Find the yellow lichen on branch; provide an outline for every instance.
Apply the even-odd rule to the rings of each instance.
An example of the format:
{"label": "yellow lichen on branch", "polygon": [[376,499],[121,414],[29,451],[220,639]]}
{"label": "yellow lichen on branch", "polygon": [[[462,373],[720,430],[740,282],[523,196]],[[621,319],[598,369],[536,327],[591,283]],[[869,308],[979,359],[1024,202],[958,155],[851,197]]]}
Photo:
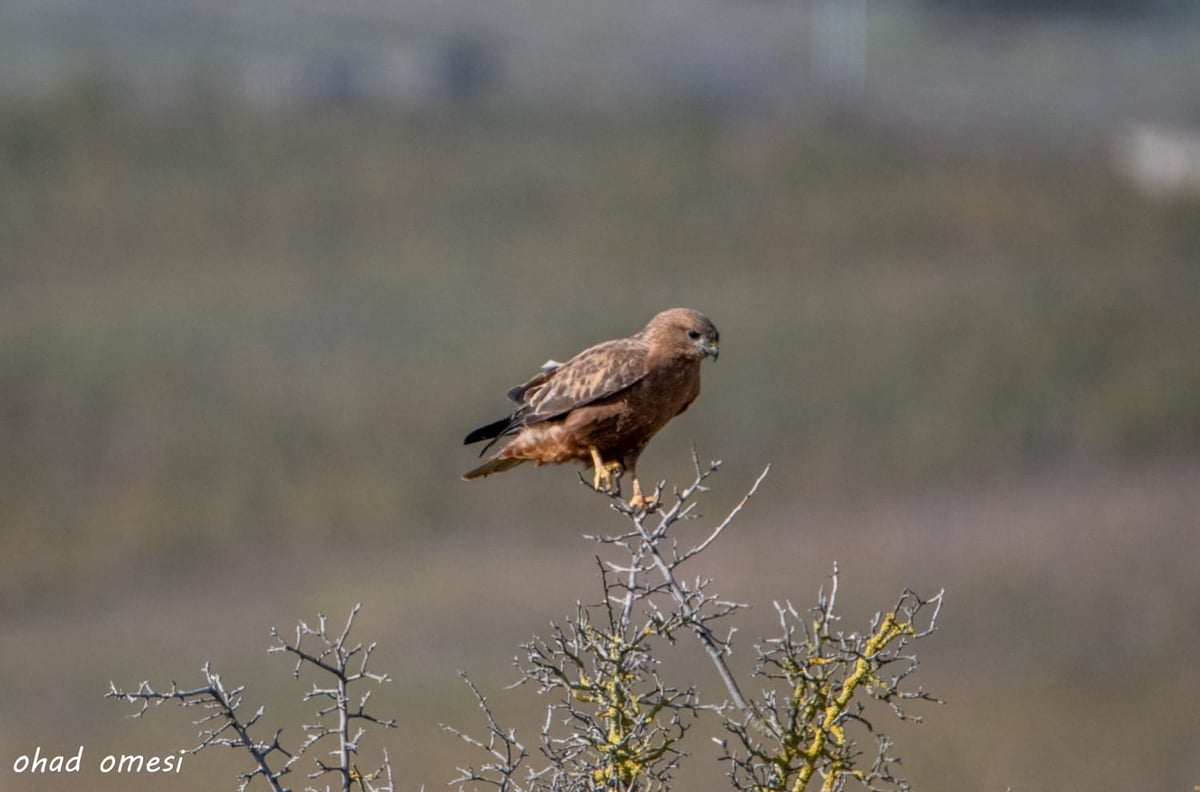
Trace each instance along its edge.
{"label": "yellow lichen on branch", "polygon": [[[943,595],[926,600],[906,589],[890,610],[877,614],[866,631],[841,631],[834,607],[839,581],[835,564],[830,588],[821,587],[817,606],[806,612],[776,600],[780,631],[754,644],[754,677],[767,680],[754,697],[747,695],[727,659],[734,653],[734,627],[717,632],[716,625],[737,616],[746,605],[720,597],[710,589],[711,579],[687,569],[722,535],[765,477],[766,470],[724,520],[700,536],[672,534],[672,527],[695,516],[694,507],[717,463],[704,470],[693,454],[697,478],[687,487],[675,490],[676,503],[664,502],[665,483],[655,489],[656,510],[635,510],[611,492],[612,508],[630,522],[620,533],[587,537],[615,553],[615,558],[595,557],[603,595],[593,606],[577,601],[575,615],[552,625],[550,635],[522,644],[521,682],[536,685],[539,693],[554,693],[540,737],[540,767],[512,731],[498,725],[482,695],[472,686],[489,731],[485,740],[462,737],[488,756],[486,766],[465,768],[455,783],[465,792],[482,784],[518,792],[612,789],[627,792],[665,792],[673,787],[673,775],[685,758],[686,734],[703,712],[719,718],[732,739],[716,739],[732,789],[748,792],[804,792],[819,778],[822,792],[843,792],[852,780],[870,792],[894,792],[908,787],[892,772],[898,765],[891,739],[866,719],[869,698],[888,706],[901,721],[917,719],[905,711],[910,702],[937,700],[906,681],[919,664],[906,645],[933,632]],[[716,699],[701,700],[695,685],[673,685],[664,679],[661,648],[689,635],[695,636],[721,682]],[[864,737],[877,743],[873,754],[862,749]]]}
{"label": "yellow lichen on branch", "polygon": [[[639,677],[631,670],[637,646],[618,635],[603,632],[588,624],[585,630],[586,642],[598,662],[592,678],[582,673],[574,696],[578,701],[597,704],[596,713],[599,723],[604,725],[603,738],[594,740],[591,748],[596,752],[599,766],[592,772],[592,780],[605,787],[629,788],[645,775],[647,768],[671,749],[676,740],[665,732],[660,732],[657,740],[646,739],[656,718],[667,702],[645,701],[646,697],[635,689]],[[649,705],[648,712],[644,712],[644,703]]]}
{"label": "yellow lichen on branch", "polygon": [[803,792],[826,759],[822,792],[832,792],[842,775],[861,776],[860,771],[847,767],[847,739],[842,723],[858,691],[864,685],[886,686],[875,676],[880,664],[879,655],[901,637],[917,635],[912,620],[901,621],[894,611],[885,614],[865,643],[846,677],[839,682],[829,674],[829,669],[838,667],[837,658],[817,655],[807,659],[805,672],[793,660],[784,666],[796,680],[792,690],[791,710],[799,716],[792,720],[791,728],[780,736],[780,751],[772,762],[777,769],[778,785],[770,787],[771,792],[785,789],[788,777],[794,772],[795,776],[790,786],[791,792]]}

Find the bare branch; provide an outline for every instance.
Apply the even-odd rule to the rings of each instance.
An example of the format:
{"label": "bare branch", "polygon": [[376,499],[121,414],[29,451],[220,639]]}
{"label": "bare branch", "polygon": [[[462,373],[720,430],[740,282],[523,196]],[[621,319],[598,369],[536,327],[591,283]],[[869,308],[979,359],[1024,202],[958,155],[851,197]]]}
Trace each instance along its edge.
{"label": "bare branch", "polygon": [[[366,709],[372,695],[369,689],[356,697],[357,704],[352,704],[351,687],[365,680],[378,684],[390,681],[389,675],[370,672],[368,663],[376,644],[350,644],[349,637],[362,603],[354,606],[341,632],[331,637],[324,614],[319,614],[316,628],[301,621],[295,630],[295,642],[289,642],[273,627],[269,632],[275,643],[267,649],[269,653],[288,653],[297,657],[293,675],[298,678],[302,669],[308,666],[333,679],[331,686],[313,685],[303,700],[322,700],[330,703],[317,709],[317,722],[303,726],[306,738],[294,755],[280,744],[282,729],[276,730],[271,741],[256,740],[250,732],[265,713],[261,706],[248,720],[237,714],[242,702],[243,687],[227,690],[220,678],[206,662],[203,669],[206,685],[192,690],[181,690],[173,683],[168,691],[158,693],[145,681],[134,691],[123,691],[111,682],[108,697],[119,698],[142,706],[135,716],[143,716],[148,706],[174,700],[185,707],[200,706],[207,713],[195,723],[201,727],[201,742],[191,751],[195,753],[214,745],[245,749],[255,761],[254,769],[239,776],[242,792],[255,777],[262,775],[276,792],[289,792],[279,780],[290,771],[299,757],[330,738],[337,746],[329,752],[333,762],[314,755],[315,770],[308,775],[311,780],[331,773],[340,779],[339,789],[348,792],[357,785],[360,792],[395,792],[386,752],[380,769],[367,775],[360,772],[354,762],[368,723],[391,728],[396,721],[380,719]],[[304,641],[318,644],[314,650],[301,648]],[[280,762],[275,756],[287,757]]]}
{"label": "bare branch", "polygon": [[[255,740],[249,732],[265,711],[260,707],[250,719],[243,721],[237,710],[241,707],[243,688],[226,689],[219,675],[213,671],[208,662],[201,668],[206,684],[202,687],[181,691],[173,681],[168,691],[156,692],[147,681],[142,681],[136,691],[124,691],[111,682],[107,697],[123,699],[131,703],[140,703],[140,708],[135,717],[142,717],[151,703],[159,705],[167,701],[177,701],[184,707],[199,706],[208,713],[194,723],[201,727],[199,744],[190,750],[193,755],[210,746],[221,746],[245,749],[252,757],[255,765],[254,769],[240,775],[239,790],[245,790],[252,778],[262,775],[276,792],[289,792],[279,780],[289,772],[295,757],[280,745],[281,730],[276,731],[270,743]],[[271,766],[271,757],[277,753],[288,758],[276,769]]]}
{"label": "bare branch", "polygon": [[[787,601],[775,603],[780,632],[757,643],[755,676],[768,682],[757,701],[746,696],[728,664],[736,625],[716,634],[716,621],[734,616],[746,605],[719,597],[710,590],[711,579],[684,567],[716,544],[759,490],[770,470],[768,465],[725,517],[695,541],[676,537],[676,525],[697,518],[699,500],[720,463],[703,466],[693,449],[694,478],[664,504],[665,481],[657,485],[651,510],[632,509],[617,492],[606,493],[612,508],[628,521],[621,533],[584,537],[618,551],[618,558],[595,557],[602,595],[596,606],[577,603],[574,615],[523,646],[524,658],[516,661],[521,677],[515,685],[532,684],[540,694],[554,695],[540,733],[542,767],[531,767],[513,732],[501,729],[476,686],[471,685],[488,724],[488,739],[478,740],[449,729],[488,756],[486,765],[461,770],[455,783],[460,791],[481,783],[516,792],[588,789],[666,790],[671,773],[685,756],[681,742],[696,714],[705,709],[720,716],[730,738],[717,740],[733,789],[768,792],[805,789],[817,777],[823,791],[842,790],[851,779],[869,790],[907,790],[907,784],[896,776],[892,739],[876,728],[874,711],[881,706],[902,720],[920,720],[907,709],[915,701],[937,702],[936,698],[908,682],[918,663],[908,644],[934,632],[943,594],[926,601],[906,590],[891,610],[877,614],[866,631],[846,633],[837,627],[838,570],[835,563],[829,586],[820,588],[816,607],[803,613]],[[726,700],[716,704],[701,703],[694,689],[673,687],[661,677],[657,648],[689,632],[697,637],[725,686]],[[867,760],[858,745],[869,738],[877,746],[873,758]]]}

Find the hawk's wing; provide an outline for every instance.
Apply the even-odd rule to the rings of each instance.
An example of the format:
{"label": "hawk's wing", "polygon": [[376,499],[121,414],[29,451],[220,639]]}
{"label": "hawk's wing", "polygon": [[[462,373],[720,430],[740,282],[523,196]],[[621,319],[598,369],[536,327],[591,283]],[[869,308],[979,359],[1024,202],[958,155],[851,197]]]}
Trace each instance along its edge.
{"label": "hawk's wing", "polygon": [[648,350],[643,342],[633,337],[606,342],[590,347],[566,362],[553,368],[545,368],[528,382],[512,390],[509,395],[519,406],[513,416],[512,427],[529,425],[558,417],[576,408],[610,396],[633,385],[645,376]]}
{"label": "hawk's wing", "polygon": [[607,397],[633,385],[645,376],[648,347],[638,338],[626,338],[601,343],[587,349],[564,363],[549,361],[530,380],[510,390],[507,395],[517,405],[510,416],[471,432],[463,442],[467,444],[486,439],[490,440],[480,452],[481,457],[498,441],[526,426],[559,417],[573,409]]}

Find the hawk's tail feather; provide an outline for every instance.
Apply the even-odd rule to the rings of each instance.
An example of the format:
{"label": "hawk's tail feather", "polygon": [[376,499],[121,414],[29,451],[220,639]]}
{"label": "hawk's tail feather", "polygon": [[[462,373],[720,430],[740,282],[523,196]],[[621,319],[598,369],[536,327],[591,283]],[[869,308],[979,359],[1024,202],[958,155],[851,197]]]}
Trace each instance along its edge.
{"label": "hawk's tail feather", "polygon": [[525,460],[514,458],[494,457],[483,464],[462,475],[463,480],[470,480],[483,477],[508,470],[521,464]]}

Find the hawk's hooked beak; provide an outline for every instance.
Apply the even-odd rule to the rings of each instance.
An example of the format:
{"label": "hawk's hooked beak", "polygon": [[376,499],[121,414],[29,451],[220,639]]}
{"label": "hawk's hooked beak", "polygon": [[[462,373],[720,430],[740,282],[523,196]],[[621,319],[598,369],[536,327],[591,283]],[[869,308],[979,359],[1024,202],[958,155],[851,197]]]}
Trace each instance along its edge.
{"label": "hawk's hooked beak", "polygon": [[706,355],[710,356],[715,362],[720,354],[719,353],[718,343],[714,340],[705,339],[702,344],[702,347]]}

